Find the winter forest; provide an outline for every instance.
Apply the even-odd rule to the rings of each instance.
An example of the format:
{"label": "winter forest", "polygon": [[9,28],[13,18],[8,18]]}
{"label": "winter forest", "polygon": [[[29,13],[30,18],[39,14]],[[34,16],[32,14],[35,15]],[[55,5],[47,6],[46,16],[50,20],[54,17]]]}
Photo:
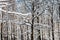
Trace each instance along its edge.
{"label": "winter forest", "polygon": [[60,40],[60,0],[0,0],[0,40]]}

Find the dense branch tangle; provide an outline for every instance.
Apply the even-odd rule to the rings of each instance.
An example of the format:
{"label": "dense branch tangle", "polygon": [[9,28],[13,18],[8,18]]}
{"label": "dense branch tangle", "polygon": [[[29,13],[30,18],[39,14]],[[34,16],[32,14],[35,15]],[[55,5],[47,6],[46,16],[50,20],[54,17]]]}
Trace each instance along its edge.
{"label": "dense branch tangle", "polygon": [[[1,13],[2,14],[2,17],[3,19],[1,19],[2,20],[1,26],[2,26],[1,28],[1,40],[3,40],[3,30],[2,30],[3,28],[2,28],[4,25],[5,21],[7,25],[6,25],[7,26],[7,32],[6,32],[7,33],[7,39],[6,40],[9,40],[9,37],[11,37],[10,40],[24,40],[25,39],[25,40],[34,40],[35,39],[35,40],[54,40],[55,38],[54,38],[54,31],[53,31],[54,30],[54,27],[53,27],[53,21],[55,21],[53,20],[54,18],[53,18],[53,7],[51,7],[55,5],[55,3],[53,3],[54,2],[49,0],[47,1],[47,0],[44,1],[44,0],[41,1],[40,3],[39,0],[30,0],[29,3],[32,4],[30,5],[29,6],[27,5],[26,1],[28,1],[28,0],[23,0],[24,1],[24,5],[22,6],[21,4],[20,6],[18,5],[19,7],[22,6],[21,8],[22,8],[22,13],[20,13],[20,12],[16,11],[16,9],[14,7],[16,7],[14,2],[15,0],[12,0],[12,1],[10,0],[13,3],[6,3],[5,4],[4,3],[2,5],[5,5],[5,6],[0,6],[0,7],[8,7],[6,8],[7,10],[5,10],[5,8],[4,9],[0,9],[1,12],[3,12],[3,13]],[[45,36],[44,33],[46,34],[44,31],[46,31],[48,34],[47,34],[48,38],[45,39],[44,37]],[[46,10],[48,10],[48,12],[47,12],[48,13],[47,15],[50,15],[46,18],[46,15],[45,16],[43,14],[45,14]],[[4,19],[3,15],[4,16],[3,14],[6,13],[6,15],[5,16],[7,16],[7,18],[6,19]],[[51,29],[52,29],[52,39],[51,39]],[[47,4],[50,2],[52,5]],[[9,9],[10,8],[9,6],[11,6],[13,8]],[[48,17],[50,17],[51,19],[49,20],[49,18]],[[8,33],[11,31],[11,34]],[[10,28],[10,31],[9,30],[8,28]],[[37,36],[35,35],[36,32]],[[36,39],[35,39],[35,36],[36,36]],[[46,22],[44,21],[47,20]],[[12,15],[12,17],[10,15]],[[14,18],[16,16],[16,18]],[[42,21],[40,22],[40,20]],[[48,23],[46,23],[48,21]],[[49,22],[51,22],[50,24]],[[27,36],[25,37],[25,35]],[[25,11],[27,11],[25,12]],[[32,17],[30,18],[30,17]],[[40,18],[42,18],[40,19]],[[36,20],[36,19],[38,19]],[[4,20],[6,20],[4,21]],[[8,23],[10,23],[8,24]],[[45,28],[47,28],[45,29]],[[29,31],[31,31],[29,32]],[[48,31],[50,31],[48,32]],[[14,5],[14,6],[13,5]],[[20,11],[20,10],[19,10]],[[23,11],[24,10],[24,11]],[[49,12],[49,13],[48,12]],[[49,14],[50,13],[50,14]],[[13,18],[12,18],[13,17]],[[12,18],[12,19],[11,18]],[[47,19],[48,19],[48,20]],[[36,22],[37,21],[37,22]],[[36,25],[37,25],[37,26]],[[36,27],[35,26],[36,26]],[[30,29],[29,29],[30,28]],[[21,36],[21,37],[20,37]]]}

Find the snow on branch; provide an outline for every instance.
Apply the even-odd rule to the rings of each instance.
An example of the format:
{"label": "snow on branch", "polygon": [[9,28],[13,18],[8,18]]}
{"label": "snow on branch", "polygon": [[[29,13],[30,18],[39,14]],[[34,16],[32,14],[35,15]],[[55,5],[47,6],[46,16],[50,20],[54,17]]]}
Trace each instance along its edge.
{"label": "snow on branch", "polygon": [[12,11],[8,11],[1,9],[0,10],[1,11],[10,13],[22,15],[26,15],[27,16],[32,14],[30,13],[24,14],[17,12]]}

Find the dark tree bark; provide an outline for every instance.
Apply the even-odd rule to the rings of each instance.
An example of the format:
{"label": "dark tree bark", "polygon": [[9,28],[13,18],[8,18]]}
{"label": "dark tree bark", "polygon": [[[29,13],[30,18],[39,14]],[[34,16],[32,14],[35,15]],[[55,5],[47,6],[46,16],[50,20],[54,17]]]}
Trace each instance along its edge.
{"label": "dark tree bark", "polygon": [[43,29],[42,31],[42,40],[43,40]]}
{"label": "dark tree bark", "polygon": [[[39,17],[37,17],[37,23],[39,23]],[[41,40],[41,37],[40,34],[38,38],[40,40]],[[39,35],[40,33],[40,30],[38,30]],[[39,13],[40,12],[37,12],[37,16]]]}
{"label": "dark tree bark", "polygon": [[33,33],[33,29],[34,21],[33,17],[34,19],[34,2],[32,2],[32,19],[31,30],[31,40],[34,40]]}
{"label": "dark tree bark", "polygon": [[2,34],[3,23],[1,23],[1,40],[3,40],[2,37],[3,39]]}
{"label": "dark tree bark", "polygon": [[8,20],[6,23],[7,27],[7,40],[8,40],[8,22],[7,24]]}
{"label": "dark tree bark", "polygon": [[20,24],[21,35],[21,40],[24,40],[24,38],[22,34],[23,32],[23,30]]}
{"label": "dark tree bark", "polygon": [[[49,40],[51,40],[50,37],[50,26],[48,29],[48,36]],[[49,19],[50,20],[48,17],[48,25],[50,25]],[[48,16],[49,16],[49,15],[48,14]]]}
{"label": "dark tree bark", "polygon": [[60,3],[58,4],[59,6],[59,14],[58,25],[58,29],[59,40],[60,40],[60,35],[59,34],[60,34],[59,30],[59,26],[60,22],[59,24],[60,14]]}
{"label": "dark tree bark", "polygon": [[59,19],[60,17],[60,2],[59,4]]}
{"label": "dark tree bark", "polygon": [[52,9],[51,16],[51,20],[52,32],[52,40],[54,40],[54,31],[53,20],[53,3],[52,5]]}
{"label": "dark tree bark", "polygon": [[[3,30],[3,13],[5,12],[2,12],[2,18],[1,29],[1,40],[3,40],[2,34],[3,36],[2,32],[3,34],[2,28]],[[3,9],[3,8],[2,7],[2,9]]]}
{"label": "dark tree bark", "polygon": [[50,29],[48,29],[48,34],[49,40],[51,40],[50,37]]}
{"label": "dark tree bark", "polygon": [[51,24],[52,28],[52,39],[54,40],[54,29],[53,22],[53,18],[51,18],[51,20],[52,26]]}
{"label": "dark tree bark", "polygon": [[[27,40],[29,40],[29,35],[27,31]],[[28,27],[27,25],[27,29],[28,31]]]}

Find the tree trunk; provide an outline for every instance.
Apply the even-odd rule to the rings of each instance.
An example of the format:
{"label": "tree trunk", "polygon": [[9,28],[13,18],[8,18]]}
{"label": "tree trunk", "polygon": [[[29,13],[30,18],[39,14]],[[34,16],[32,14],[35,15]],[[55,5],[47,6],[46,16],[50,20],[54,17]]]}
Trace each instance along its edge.
{"label": "tree trunk", "polygon": [[2,37],[3,39],[2,34],[3,23],[1,23],[1,40],[3,40]]}
{"label": "tree trunk", "polygon": [[22,34],[23,32],[23,30],[20,24],[21,29],[20,27],[21,33],[21,40],[25,40],[22,38],[24,38]]}
{"label": "tree trunk", "polygon": [[34,2],[32,2],[32,19],[31,30],[31,40],[35,40],[33,38],[33,31],[34,19],[33,20],[34,16]]}
{"label": "tree trunk", "polygon": [[[41,40],[40,31],[39,29],[38,31],[39,35],[38,40]],[[39,23],[39,17],[37,17],[37,23]],[[39,13],[40,12],[37,12],[37,16]]]}
{"label": "tree trunk", "polygon": [[52,9],[51,16],[51,20],[52,32],[52,40],[54,40],[54,31],[53,20],[53,3],[52,5]]}
{"label": "tree trunk", "polygon": [[[29,35],[27,31],[27,40],[29,40]],[[27,25],[27,29],[28,31],[28,27]]]}

